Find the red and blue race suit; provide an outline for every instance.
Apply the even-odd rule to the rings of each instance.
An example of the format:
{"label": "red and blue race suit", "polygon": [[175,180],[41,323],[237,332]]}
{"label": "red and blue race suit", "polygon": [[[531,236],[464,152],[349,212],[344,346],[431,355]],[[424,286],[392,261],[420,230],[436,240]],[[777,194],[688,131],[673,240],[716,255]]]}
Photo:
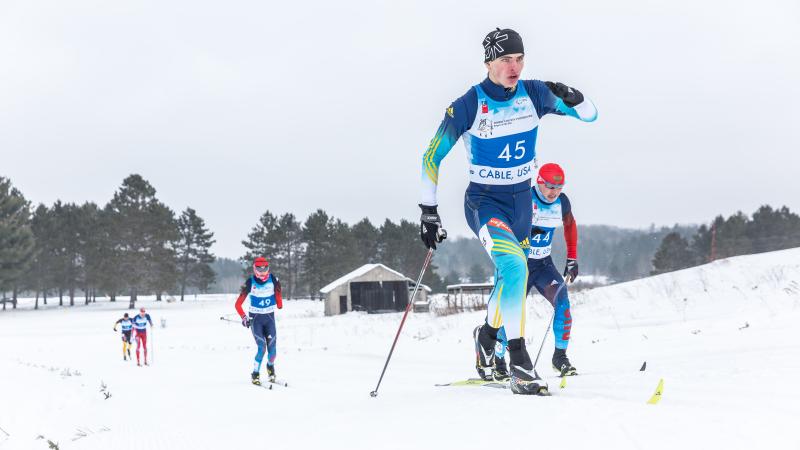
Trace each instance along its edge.
{"label": "red and blue race suit", "polygon": [[266,279],[261,280],[254,276],[250,276],[242,287],[240,294],[235,303],[235,308],[240,317],[244,317],[245,313],[242,307],[245,299],[249,299],[249,313],[251,330],[257,346],[254,364],[254,372],[259,373],[265,352],[268,356],[267,365],[274,365],[276,357],[277,332],[274,311],[282,308],[282,300],[280,282],[271,272]]}
{"label": "red and blue race suit", "polygon": [[[558,298],[554,296],[565,280],[554,264],[551,257],[552,237],[559,225],[563,225],[568,259],[578,259],[578,234],[577,225],[572,212],[571,203],[566,194],[561,193],[555,201],[548,203],[535,184],[532,192],[533,206],[531,236],[531,249],[527,264],[529,272],[526,293],[533,287],[554,306],[553,330],[556,348],[567,350],[572,326],[572,319],[568,294],[566,286],[559,291]],[[504,330],[502,328],[498,334],[497,357],[501,358],[505,355],[506,342]]]}

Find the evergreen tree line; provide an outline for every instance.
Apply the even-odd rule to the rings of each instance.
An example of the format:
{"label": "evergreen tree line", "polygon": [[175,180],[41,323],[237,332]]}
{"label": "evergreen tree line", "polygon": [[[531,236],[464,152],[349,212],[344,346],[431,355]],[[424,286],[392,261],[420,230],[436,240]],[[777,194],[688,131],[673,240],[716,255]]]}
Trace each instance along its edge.
{"label": "evergreen tree line", "polygon": [[763,205],[750,218],[740,211],[727,218],[718,215],[710,225],[701,225],[691,237],[686,237],[676,233],[666,234],[652,260],[652,273],[655,274],[678,270],[703,264],[719,258],[781,250],[800,246],[800,216],[792,212],[785,206],[775,209],[768,205]]}
{"label": "evergreen tree line", "polygon": [[155,188],[139,175],[134,174],[127,177],[109,202],[102,208],[90,202],[80,205],[58,201],[50,207],[41,204],[34,208],[7,178],[0,177],[0,297],[5,300],[7,292],[11,291],[11,302],[15,308],[18,294],[25,291],[35,294],[37,310],[40,296],[45,305],[49,298],[58,297],[59,305],[63,305],[66,296],[71,307],[77,297],[82,295],[85,304],[96,301],[97,294],[108,296],[114,302],[118,295],[130,295],[129,307],[134,308],[139,295],[155,294],[160,302],[163,293],[179,293],[182,301],[188,289],[206,290],[214,282],[215,274],[210,265],[215,259],[209,250],[214,241],[212,235],[194,209],[188,208],[179,216],[157,199]]}
{"label": "evergreen tree line", "polygon": [[[684,236],[689,236],[698,230],[696,226],[652,227],[645,229],[629,229],[603,225],[579,225],[579,234],[578,258],[581,275],[599,275],[608,277],[612,281],[621,282],[648,276],[652,268],[652,260],[664,236],[674,232]],[[444,279],[444,284],[454,284],[462,282],[480,283],[487,282],[494,272],[494,267],[490,259],[478,240],[473,237],[455,237],[442,243],[436,253],[436,260]],[[563,231],[559,228],[553,238],[552,259],[560,271],[564,266],[566,257],[566,245],[563,235]]]}
{"label": "evergreen tree line", "polygon": [[[307,297],[318,298],[320,289],[331,282],[365,264],[372,263],[381,263],[411,278],[416,278],[424,261],[427,250],[420,241],[418,224],[403,220],[397,223],[387,219],[378,227],[365,218],[352,226],[319,209],[307,217],[302,224],[291,212],[278,216],[269,211],[265,212],[242,243],[248,251],[240,258],[248,273],[254,257],[264,256],[269,260],[271,270],[280,280],[284,297],[289,298]],[[436,272],[436,265],[432,262],[423,279],[423,283],[438,291],[442,291],[442,280]]]}

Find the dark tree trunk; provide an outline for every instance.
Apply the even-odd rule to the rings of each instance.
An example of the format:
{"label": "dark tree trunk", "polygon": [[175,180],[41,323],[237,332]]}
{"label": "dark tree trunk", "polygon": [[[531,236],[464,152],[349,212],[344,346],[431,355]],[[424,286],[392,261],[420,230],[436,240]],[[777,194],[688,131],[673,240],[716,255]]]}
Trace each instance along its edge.
{"label": "dark tree trunk", "polygon": [[63,306],[63,290],[60,286],[58,289],[59,295],[59,306]]}
{"label": "dark tree trunk", "polygon": [[12,294],[12,301],[13,309],[16,309],[17,307],[17,289],[16,285],[13,289]]}
{"label": "dark tree trunk", "polygon": [[131,292],[130,297],[129,309],[133,309],[135,308],[135,304],[137,299],[136,295],[136,291],[134,288]]}
{"label": "dark tree trunk", "polygon": [[36,291],[35,300],[35,305],[34,309],[37,310],[38,310],[39,302],[39,294],[40,294],[38,290]]}
{"label": "dark tree trunk", "polygon": [[116,302],[116,293],[114,292],[113,291],[110,295],[110,302]]}
{"label": "dark tree trunk", "polygon": [[70,286],[69,290],[68,291],[70,302],[70,306],[74,306],[75,289],[74,286]]}

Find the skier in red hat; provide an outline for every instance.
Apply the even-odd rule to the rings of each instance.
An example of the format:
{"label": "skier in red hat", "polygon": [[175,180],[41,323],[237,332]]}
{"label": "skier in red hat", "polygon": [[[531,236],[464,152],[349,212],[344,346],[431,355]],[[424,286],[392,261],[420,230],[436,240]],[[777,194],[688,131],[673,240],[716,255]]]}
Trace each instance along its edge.
{"label": "skier in red hat", "polygon": [[[274,311],[282,308],[281,288],[278,279],[271,273],[268,261],[263,257],[257,257],[253,264],[253,275],[248,277],[235,304],[236,311],[241,318],[243,326],[250,327],[257,345],[257,351],[251,378],[253,384],[260,385],[260,371],[265,352],[268,356],[266,365],[270,383],[275,381],[275,367],[277,335]],[[242,308],[245,299],[249,299],[249,308],[247,315]]]}

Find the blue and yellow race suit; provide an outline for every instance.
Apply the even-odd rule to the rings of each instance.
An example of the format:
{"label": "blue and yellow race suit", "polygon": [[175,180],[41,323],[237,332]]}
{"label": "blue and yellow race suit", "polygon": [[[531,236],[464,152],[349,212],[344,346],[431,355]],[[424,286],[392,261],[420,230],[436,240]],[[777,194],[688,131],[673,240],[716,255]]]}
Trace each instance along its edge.
{"label": "blue and yellow race suit", "polygon": [[440,164],[459,138],[463,139],[470,165],[469,172],[470,182],[465,194],[465,215],[469,226],[482,243],[495,265],[495,285],[488,304],[487,323],[495,329],[504,324],[508,340],[523,337],[525,321],[524,310],[531,217],[531,178],[536,166],[536,141],[540,119],[547,114],[568,115],[589,123],[597,118],[597,110],[588,98],[571,108],[553,94],[543,81],[535,80],[520,80],[514,88],[507,89],[487,79],[473,87],[448,107],[440,126],[424,154],[422,164],[422,205],[437,205],[436,191]]}

